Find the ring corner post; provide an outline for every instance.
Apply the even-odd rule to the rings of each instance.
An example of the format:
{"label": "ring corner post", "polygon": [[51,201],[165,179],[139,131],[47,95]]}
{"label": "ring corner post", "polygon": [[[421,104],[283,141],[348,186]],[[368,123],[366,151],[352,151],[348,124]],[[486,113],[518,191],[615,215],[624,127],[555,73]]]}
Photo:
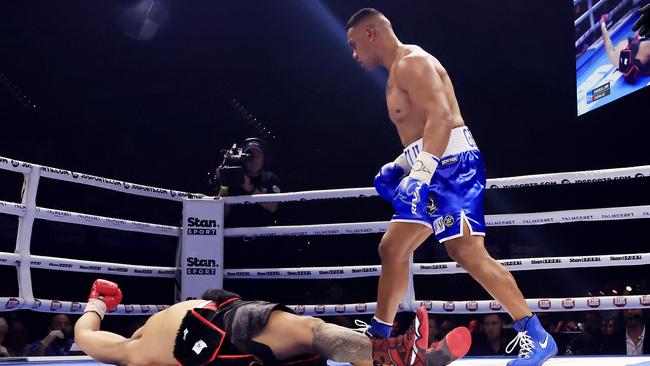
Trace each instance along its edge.
{"label": "ring corner post", "polygon": [[24,180],[21,195],[22,197],[21,204],[25,206],[25,215],[19,218],[16,242],[15,253],[19,255],[19,265],[17,268],[19,291],[19,296],[24,300],[21,304],[21,308],[30,308],[34,301],[33,289],[31,278],[31,241],[33,226],[36,216],[37,211],[36,200],[37,192],[41,174],[41,166],[32,164],[29,172],[24,173]]}
{"label": "ring corner post", "polygon": [[199,298],[205,290],[213,288],[223,288],[224,221],[224,203],[222,199],[215,199],[211,197],[200,199],[183,199],[183,216],[182,231],[180,243],[180,301]]}

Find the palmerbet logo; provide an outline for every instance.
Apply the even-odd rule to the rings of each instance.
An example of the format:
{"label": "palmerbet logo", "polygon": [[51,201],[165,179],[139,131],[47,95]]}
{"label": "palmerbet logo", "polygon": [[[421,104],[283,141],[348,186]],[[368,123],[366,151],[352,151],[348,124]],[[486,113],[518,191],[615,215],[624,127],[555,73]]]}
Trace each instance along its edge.
{"label": "palmerbet logo", "polygon": [[202,219],[195,217],[189,217],[187,220],[187,235],[216,235],[217,224],[216,220],[206,219]]}
{"label": "palmerbet logo", "polygon": [[208,259],[193,257],[186,257],[186,273],[189,275],[215,275],[218,265],[215,259]]}

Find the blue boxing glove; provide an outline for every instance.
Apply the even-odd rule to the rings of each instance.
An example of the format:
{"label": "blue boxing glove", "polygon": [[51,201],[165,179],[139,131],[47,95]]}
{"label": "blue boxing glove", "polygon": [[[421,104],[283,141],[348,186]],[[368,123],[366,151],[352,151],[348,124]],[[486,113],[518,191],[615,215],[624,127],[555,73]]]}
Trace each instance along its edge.
{"label": "blue boxing glove", "polygon": [[374,179],[374,185],[377,192],[383,199],[391,202],[395,196],[395,189],[410,168],[404,154],[401,154],[395,161],[388,163],[381,167]]}
{"label": "blue boxing glove", "polygon": [[384,200],[392,201],[395,196],[395,190],[405,173],[402,167],[400,167],[396,162],[391,162],[382,166],[374,179],[374,185],[377,192]]}
{"label": "blue boxing glove", "polygon": [[422,151],[418,155],[409,175],[403,178],[396,189],[394,199],[392,200],[393,206],[397,214],[405,216],[428,217],[429,191],[429,185],[436,169],[439,163],[440,159],[430,153]]}

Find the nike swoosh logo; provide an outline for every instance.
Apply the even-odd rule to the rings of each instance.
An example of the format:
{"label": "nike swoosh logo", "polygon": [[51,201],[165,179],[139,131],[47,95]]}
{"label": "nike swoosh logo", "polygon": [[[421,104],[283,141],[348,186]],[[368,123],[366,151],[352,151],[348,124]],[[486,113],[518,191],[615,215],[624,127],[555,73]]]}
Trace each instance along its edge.
{"label": "nike swoosh logo", "polygon": [[542,349],[546,349],[547,345],[548,345],[548,341],[549,337],[548,332],[546,336],[546,337],[544,341],[545,342],[539,342],[539,344]]}

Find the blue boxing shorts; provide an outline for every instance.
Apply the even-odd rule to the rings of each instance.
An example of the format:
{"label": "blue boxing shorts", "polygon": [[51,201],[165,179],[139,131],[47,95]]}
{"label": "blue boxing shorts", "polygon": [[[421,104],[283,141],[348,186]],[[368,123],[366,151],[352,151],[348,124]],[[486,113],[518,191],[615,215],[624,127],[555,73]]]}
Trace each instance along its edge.
{"label": "blue boxing shorts", "polygon": [[[454,128],[451,132],[450,140],[430,183],[429,202],[427,207],[428,215],[424,217],[411,214],[394,214],[390,222],[406,222],[422,224],[432,228],[436,238],[440,243],[463,236],[463,219],[467,224],[471,235],[485,235],[485,227],[483,199],[486,181],[482,156],[468,128],[465,126]],[[406,158],[411,167],[422,148],[422,138],[403,149]]]}

